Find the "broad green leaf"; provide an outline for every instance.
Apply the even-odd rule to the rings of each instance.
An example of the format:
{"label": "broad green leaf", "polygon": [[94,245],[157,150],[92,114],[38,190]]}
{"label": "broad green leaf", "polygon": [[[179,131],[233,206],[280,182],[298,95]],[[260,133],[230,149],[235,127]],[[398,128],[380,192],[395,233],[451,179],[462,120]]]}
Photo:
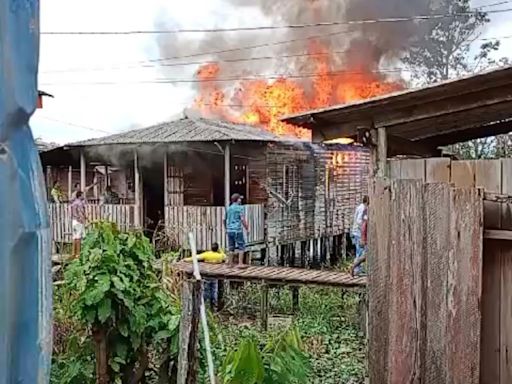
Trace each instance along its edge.
{"label": "broad green leaf", "polygon": [[99,321],[103,323],[106,320],[110,317],[111,313],[111,301],[108,297],[100,302],[98,309],[98,315]]}

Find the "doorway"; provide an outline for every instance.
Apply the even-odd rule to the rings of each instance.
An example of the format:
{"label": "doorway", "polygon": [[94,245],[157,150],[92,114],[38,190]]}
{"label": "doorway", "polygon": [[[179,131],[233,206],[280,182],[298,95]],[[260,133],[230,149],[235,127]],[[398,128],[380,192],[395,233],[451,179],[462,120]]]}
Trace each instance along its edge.
{"label": "doorway", "polygon": [[155,163],[148,167],[144,167],[142,168],[144,208],[144,231],[147,236],[152,239],[154,232],[158,225],[164,217],[164,171],[163,164]]}

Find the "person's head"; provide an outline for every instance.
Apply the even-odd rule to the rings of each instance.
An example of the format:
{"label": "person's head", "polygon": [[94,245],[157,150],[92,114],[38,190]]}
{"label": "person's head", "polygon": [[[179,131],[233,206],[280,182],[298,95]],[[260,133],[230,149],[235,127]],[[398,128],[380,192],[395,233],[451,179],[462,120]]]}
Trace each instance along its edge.
{"label": "person's head", "polygon": [[231,204],[241,204],[242,200],[242,196],[240,194],[236,193],[234,193],[231,197]]}
{"label": "person's head", "polygon": [[112,192],[112,187],[109,185],[107,185],[106,188],[106,192],[108,193]]}
{"label": "person's head", "polygon": [[53,184],[53,188],[57,188],[59,186],[59,182],[58,181],[54,181]]}
{"label": "person's head", "polygon": [[215,242],[215,243],[212,244],[211,249],[214,252],[218,252],[219,248],[219,244]]}
{"label": "person's head", "polygon": [[363,204],[368,205],[369,205],[369,198],[366,194],[364,197],[363,195],[363,201],[362,199]]}
{"label": "person's head", "polygon": [[76,193],[76,199],[83,199],[83,195],[82,191],[78,190]]}
{"label": "person's head", "polygon": [[79,191],[80,189],[80,183],[75,183],[74,186],[75,191]]}

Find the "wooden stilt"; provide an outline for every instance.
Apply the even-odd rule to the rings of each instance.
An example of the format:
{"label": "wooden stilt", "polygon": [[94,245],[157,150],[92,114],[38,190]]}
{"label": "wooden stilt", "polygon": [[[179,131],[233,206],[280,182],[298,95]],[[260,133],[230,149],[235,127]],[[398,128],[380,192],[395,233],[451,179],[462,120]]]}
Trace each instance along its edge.
{"label": "wooden stilt", "polygon": [[300,309],[299,304],[299,287],[293,287],[291,288],[292,296],[292,310],[294,314],[298,313]]}
{"label": "wooden stilt", "polygon": [[183,283],[182,292],[182,310],[180,326],[180,331],[178,365],[177,384],[189,384],[198,382],[199,362],[199,331],[200,307],[203,289],[202,291],[202,281],[187,281]]}
{"label": "wooden stilt", "polygon": [[268,303],[269,289],[268,285],[264,281],[261,285],[261,307],[260,311],[261,319],[261,327],[263,331],[267,331],[268,329]]}

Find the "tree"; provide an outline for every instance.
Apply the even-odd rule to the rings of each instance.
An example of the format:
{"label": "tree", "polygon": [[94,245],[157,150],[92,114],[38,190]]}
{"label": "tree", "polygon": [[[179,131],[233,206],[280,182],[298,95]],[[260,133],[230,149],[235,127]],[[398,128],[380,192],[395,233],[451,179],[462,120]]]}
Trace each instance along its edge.
{"label": "tree", "polygon": [[[431,9],[433,15],[454,15],[424,21],[418,26],[422,32],[402,59],[403,63],[408,66],[411,71],[411,81],[416,85],[426,85],[471,74],[495,66],[508,64],[508,59],[494,60],[491,54],[499,49],[500,41],[485,41],[478,49],[476,53],[472,52],[475,42],[481,35],[482,28],[490,21],[488,14],[480,9],[471,9],[469,0],[432,0]],[[494,157],[497,153],[496,140],[485,138],[454,145],[450,150],[464,158],[483,158]]]}
{"label": "tree", "polygon": [[156,274],[154,252],[148,240],[140,233],[125,233],[118,231],[114,223],[94,223],[84,240],[81,257],[70,264],[65,272],[66,290],[73,298],[71,310],[76,320],[88,330],[95,347],[96,363],[96,384],[134,384],[141,382],[150,363],[150,348],[165,358],[159,364],[160,377],[168,377],[171,356],[175,358],[180,315],[178,306],[163,289]]}

